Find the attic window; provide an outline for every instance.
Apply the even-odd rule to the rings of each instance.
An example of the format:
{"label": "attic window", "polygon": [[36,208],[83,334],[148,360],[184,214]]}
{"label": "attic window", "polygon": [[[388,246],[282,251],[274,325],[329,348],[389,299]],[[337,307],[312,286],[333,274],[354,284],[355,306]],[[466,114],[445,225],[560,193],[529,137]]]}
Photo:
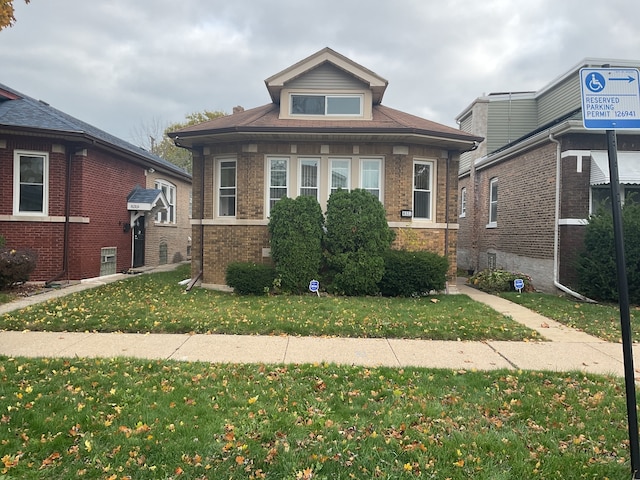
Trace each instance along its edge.
{"label": "attic window", "polygon": [[361,95],[322,95],[292,94],[290,103],[291,107],[291,115],[308,115],[331,116],[363,116],[362,103],[363,99]]}

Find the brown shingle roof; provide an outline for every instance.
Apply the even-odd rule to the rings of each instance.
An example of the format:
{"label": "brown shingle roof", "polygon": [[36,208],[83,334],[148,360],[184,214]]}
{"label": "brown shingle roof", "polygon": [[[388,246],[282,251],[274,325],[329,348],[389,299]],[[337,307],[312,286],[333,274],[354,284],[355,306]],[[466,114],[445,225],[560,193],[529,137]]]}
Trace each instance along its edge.
{"label": "brown shingle roof", "polygon": [[279,106],[272,103],[241,112],[210,120],[194,126],[190,126],[168,134],[173,138],[179,137],[184,138],[235,132],[254,133],[267,132],[290,133],[302,133],[306,132],[321,133],[361,133],[382,134],[387,133],[424,135],[454,139],[471,142],[483,139],[450,127],[381,105],[373,105],[373,115],[371,120],[295,119],[279,119]]}

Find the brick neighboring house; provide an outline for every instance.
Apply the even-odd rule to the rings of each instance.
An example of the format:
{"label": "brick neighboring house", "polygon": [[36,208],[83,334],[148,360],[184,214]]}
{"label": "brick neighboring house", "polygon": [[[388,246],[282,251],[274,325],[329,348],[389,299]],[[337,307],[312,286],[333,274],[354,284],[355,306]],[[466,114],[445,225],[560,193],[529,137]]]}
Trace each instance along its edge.
{"label": "brick neighboring house", "polygon": [[38,253],[37,267],[30,280],[47,282],[79,280],[125,271],[133,267],[171,262],[187,258],[190,239],[189,199],[191,188],[191,175],[186,171],[150,153],[0,83],[0,177],[3,181],[0,187],[0,233],[11,248],[30,248]]}
{"label": "brick neighboring house", "polygon": [[193,275],[205,285],[222,287],[225,282],[226,266],[233,261],[270,262],[268,229],[269,209],[282,196],[310,195],[316,198],[324,210],[331,191],[338,188],[364,188],[380,199],[385,208],[389,225],[398,231],[396,245],[432,251],[448,257],[452,275],[456,268],[457,210],[457,174],[460,153],[477,147],[480,137],[381,105],[388,82],[373,72],[330,49],[326,48],[264,80],[272,102],[262,106],[205,122],[169,134],[177,145],[192,149],[194,181]]}
{"label": "brick neighboring house", "polygon": [[[494,93],[476,99],[457,118],[461,130],[487,138],[477,150],[462,154],[459,173],[459,194],[460,198],[458,248],[458,267],[474,271],[496,267],[530,275],[535,287],[542,291],[576,293],[577,279],[575,263],[583,247],[584,232],[590,215],[610,197],[609,174],[606,136],[604,131],[587,130],[583,128],[581,104],[580,69],[608,64],[615,68],[638,68],[640,61],[586,58],[539,91]],[[640,131],[619,130],[617,134],[621,189],[624,197],[640,190]]]}

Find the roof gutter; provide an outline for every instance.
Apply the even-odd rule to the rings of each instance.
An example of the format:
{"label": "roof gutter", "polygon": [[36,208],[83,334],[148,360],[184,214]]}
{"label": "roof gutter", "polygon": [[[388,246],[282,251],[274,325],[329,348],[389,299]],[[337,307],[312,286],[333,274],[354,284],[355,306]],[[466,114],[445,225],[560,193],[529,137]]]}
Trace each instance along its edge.
{"label": "roof gutter", "polygon": [[306,135],[313,137],[340,135],[374,135],[381,138],[380,142],[385,141],[384,137],[395,136],[405,136],[407,141],[418,138],[428,143],[437,142],[448,142],[452,148],[453,144],[462,151],[467,151],[484,140],[484,138],[465,134],[442,133],[435,131],[407,128],[384,128],[379,129],[363,127],[333,128],[271,127],[230,127],[211,130],[207,130],[178,133],[170,133],[169,137],[173,138],[174,142],[178,139],[185,141],[207,137],[228,135],[249,136],[253,138],[257,136],[280,134],[289,138],[296,135]]}

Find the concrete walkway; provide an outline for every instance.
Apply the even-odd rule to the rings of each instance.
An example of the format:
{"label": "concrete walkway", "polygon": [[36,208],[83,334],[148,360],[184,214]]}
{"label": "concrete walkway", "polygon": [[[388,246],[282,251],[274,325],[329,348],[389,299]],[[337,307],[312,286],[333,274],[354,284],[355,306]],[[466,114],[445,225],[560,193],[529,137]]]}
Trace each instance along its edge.
{"label": "concrete walkway", "polygon": [[[329,362],[367,366],[418,367],[485,370],[498,369],[527,369],[561,371],[577,370],[594,373],[624,376],[622,345],[607,342],[567,327],[511,302],[466,286],[461,279],[450,291],[466,295],[490,307],[539,332],[549,342],[523,342],[489,341],[485,342],[382,339],[327,338],[321,337],[161,334],[26,332],[0,331],[0,354],[10,356],[45,357],[128,357],[228,363],[310,363]],[[0,314],[60,296],[122,279],[124,274],[91,280],[0,306]],[[640,366],[640,347],[634,346],[634,365]]]}

